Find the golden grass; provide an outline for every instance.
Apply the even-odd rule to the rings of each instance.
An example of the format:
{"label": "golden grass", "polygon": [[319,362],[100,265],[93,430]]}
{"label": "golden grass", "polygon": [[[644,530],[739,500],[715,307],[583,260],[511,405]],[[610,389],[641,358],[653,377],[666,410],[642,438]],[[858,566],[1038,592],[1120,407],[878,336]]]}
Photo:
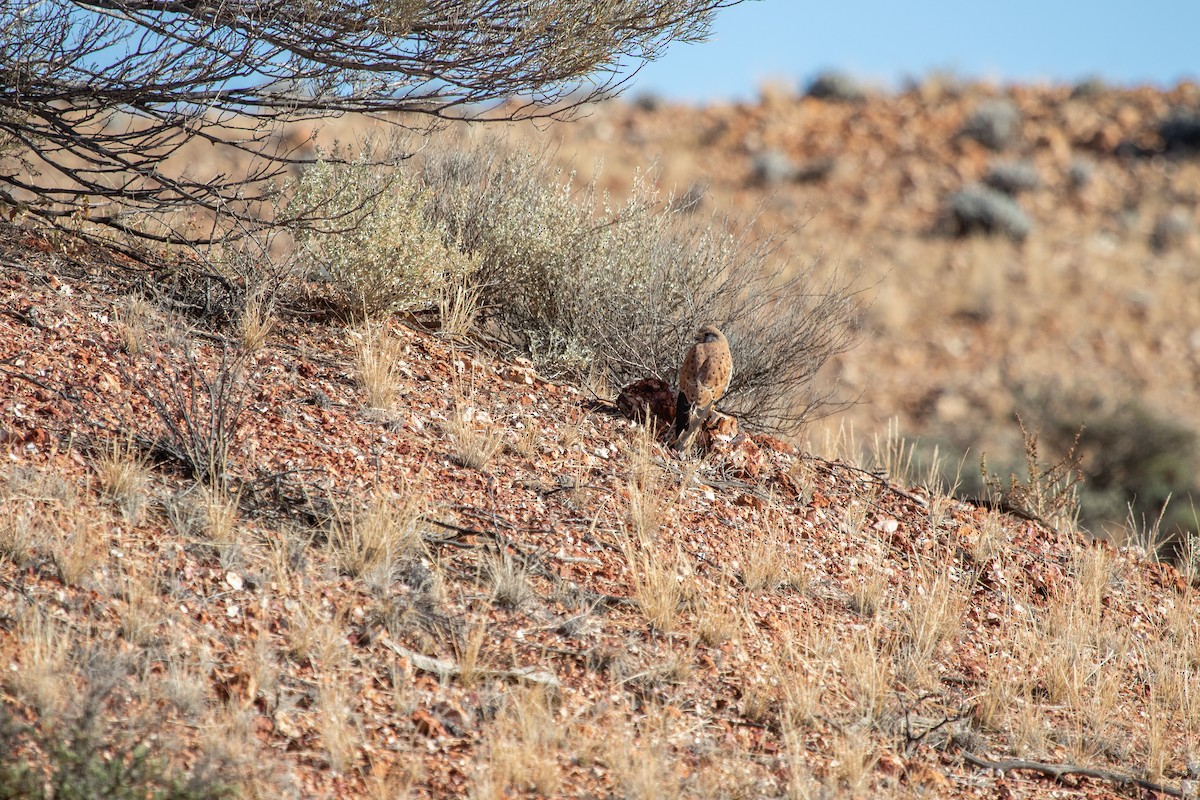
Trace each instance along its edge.
{"label": "golden grass", "polygon": [[207,708],[209,688],[209,680],[200,656],[190,651],[174,651],[169,653],[165,660],[165,668],[160,684],[161,695],[187,718],[192,721],[198,719]]}
{"label": "golden grass", "polygon": [[457,664],[459,670],[457,678],[459,684],[466,688],[471,688],[481,681],[485,673],[484,652],[489,633],[489,626],[484,622],[476,622],[471,624],[465,635],[452,640]]}
{"label": "golden grass", "polygon": [[792,539],[779,516],[772,514],[761,528],[752,534],[753,538],[740,549],[738,560],[740,577],[745,588],[750,592],[773,591],[786,583],[791,583],[791,553],[785,543]]}
{"label": "golden grass", "polygon": [[718,647],[728,641],[735,640],[739,637],[744,623],[740,611],[733,601],[705,595],[700,599],[696,616],[696,630],[700,642],[709,647]]}
{"label": "golden grass", "polygon": [[0,502],[0,556],[8,560],[18,567],[24,567],[36,552],[43,547],[45,534],[38,522],[38,513],[32,505],[13,501]]}
{"label": "golden grass", "polygon": [[487,732],[484,752],[477,769],[476,784],[480,796],[503,797],[530,792],[542,797],[556,796],[563,786],[559,759],[569,733],[568,725],[555,713],[555,702],[541,687],[515,686],[504,694],[502,709]]}
{"label": "golden grass", "polygon": [[273,330],[275,321],[269,304],[261,292],[250,293],[245,301],[237,322],[237,332],[241,347],[248,354],[256,354],[264,347],[270,334]]}
{"label": "golden grass", "polygon": [[238,502],[236,498],[218,489],[209,487],[198,487],[200,492],[199,499],[204,536],[211,542],[219,547],[233,545],[239,540],[237,528],[239,516]]}
{"label": "golden grass", "polygon": [[921,660],[929,660],[937,655],[943,643],[951,642],[957,637],[967,605],[968,598],[963,586],[955,579],[953,554],[943,553],[930,560],[919,560],[912,572],[907,599],[907,608],[903,616],[906,634],[914,656]]}
{"label": "golden grass", "polygon": [[682,568],[682,554],[677,550],[668,555],[662,554],[655,540],[624,531],[618,534],[618,544],[625,558],[631,583],[630,593],[647,621],[655,631],[670,632],[676,628],[684,602],[693,588],[685,585],[691,577]]}
{"label": "golden grass", "polygon": [[149,337],[148,326],[155,313],[155,308],[141,296],[130,296],[123,299],[114,310],[114,320],[117,330],[118,343],[121,349],[130,355],[138,355],[147,348]]}
{"label": "golden grass", "polygon": [[472,281],[474,267],[466,271],[454,273],[438,287],[437,294],[438,315],[441,333],[452,341],[465,339],[473,329],[482,305],[482,289]]}
{"label": "golden grass", "polygon": [[285,639],[288,653],[296,659],[316,664],[328,671],[336,669],[349,658],[344,625],[344,612],[316,607],[309,601],[289,601],[284,604],[288,613]]}
{"label": "golden grass", "polygon": [[420,528],[421,506],[417,497],[410,492],[401,497],[391,497],[376,493],[363,511],[352,511],[336,517],[331,524],[328,540],[334,562],[340,570],[354,577],[365,577],[374,585],[386,586],[390,583],[394,572],[403,562],[425,551]]}
{"label": "golden grass", "polygon": [[767,665],[774,682],[780,687],[782,694],[782,707],[780,713],[785,729],[801,729],[810,725],[825,708],[824,690],[829,681],[826,664],[809,657],[808,652],[791,637],[784,641],[781,654],[773,653]]}
{"label": "golden grass", "polygon": [[888,420],[885,432],[882,436],[877,432],[872,436],[871,451],[871,464],[880,470],[891,480],[903,486],[912,486],[914,475],[915,442],[910,444],[900,432],[900,421],[896,416]]}
{"label": "golden grass", "polygon": [[132,643],[145,646],[156,640],[159,627],[162,621],[161,584],[159,575],[124,574],[121,579],[121,595],[126,604],[120,616],[120,625],[123,636]]}
{"label": "golden grass", "polygon": [[318,726],[324,751],[329,767],[335,772],[345,772],[354,765],[362,738],[352,704],[353,694],[344,677],[335,670],[323,674],[319,687],[316,707]]}
{"label": "golden grass", "polygon": [[646,712],[643,723],[630,729],[625,726],[615,727],[607,733],[602,743],[604,750],[602,758],[609,768],[612,781],[622,797],[641,800],[651,800],[655,798],[680,798],[684,796],[684,783],[680,766],[669,746],[670,727],[668,717],[658,709],[651,707]]}
{"label": "golden grass", "polygon": [[149,498],[148,489],[151,477],[151,471],[148,460],[142,456],[129,438],[123,440],[115,437],[93,457],[91,464],[103,493],[111,500],[128,523],[136,525]]}
{"label": "golden grass", "polygon": [[840,786],[852,797],[862,797],[869,787],[873,769],[879,758],[878,749],[868,733],[860,729],[849,729],[835,738],[831,751],[833,774]]}
{"label": "golden grass", "polygon": [[503,432],[490,416],[476,408],[466,397],[455,396],[454,407],[447,425],[447,431],[455,441],[456,451],[452,459],[461,466],[476,470],[482,470],[489,465],[502,448],[504,443]]}
{"label": "golden grass", "polygon": [[849,602],[850,608],[865,617],[870,618],[876,617],[883,609],[890,584],[887,576],[882,569],[874,565],[868,565],[851,587]]}
{"label": "golden grass", "polygon": [[869,626],[860,630],[856,630],[844,644],[838,656],[841,674],[847,685],[848,699],[854,703],[860,715],[873,720],[880,720],[891,697],[894,672],[893,656],[880,641],[879,629]]}
{"label": "golden grass", "polygon": [[16,639],[19,644],[18,662],[20,668],[14,672],[6,670],[5,681],[14,692],[32,706],[45,718],[53,719],[71,698],[69,662],[71,647],[70,631],[65,624],[55,620],[38,608],[28,607],[21,612],[16,625]]}
{"label": "golden grass", "polygon": [[52,517],[48,546],[50,557],[63,583],[72,586],[83,586],[107,560],[108,551],[104,525],[85,514],[81,509]]}
{"label": "golden grass", "polygon": [[371,409],[390,410],[394,405],[397,398],[397,385],[400,362],[404,352],[404,345],[399,339],[390,335],[385,327],[373,327],[369,322],[362,330],[353,332],[355,340],[355,371],[357,382],[364,392],[367,404]]}
{"label": "golden grass", "polygon": [[492,601],[503,608],[514,609],[519,608],[533,593],[526,570],[522,564],[507,551],[500,551],[485,562],[486,579]]}

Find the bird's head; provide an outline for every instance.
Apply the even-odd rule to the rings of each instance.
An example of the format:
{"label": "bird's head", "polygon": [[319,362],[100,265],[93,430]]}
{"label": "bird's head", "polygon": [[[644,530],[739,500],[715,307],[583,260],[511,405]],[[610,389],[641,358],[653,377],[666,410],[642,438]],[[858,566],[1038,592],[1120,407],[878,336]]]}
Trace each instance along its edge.
{"label": "bird's head", "polygon": [[697,331],[696,340],[699,343],[707,343],[719,341],[725,338],[721,331],[714,325],[709,324],[702,327]]}

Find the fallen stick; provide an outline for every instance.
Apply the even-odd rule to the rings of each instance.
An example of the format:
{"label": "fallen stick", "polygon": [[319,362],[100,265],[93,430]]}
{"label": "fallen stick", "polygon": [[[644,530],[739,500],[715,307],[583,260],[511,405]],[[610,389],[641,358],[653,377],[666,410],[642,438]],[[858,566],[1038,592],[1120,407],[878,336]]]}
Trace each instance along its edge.
{"label": "fallen stick", "polygon": [[1003,775],[1010,771],[1022,770],[1035,772],[1059,781],[1067,775],[1092,778],[1119,785],[1134,785],[1143,789],[1175,797],[1184,797],[1183,789],[1177,789],[1122,773],[1099,769],[1066,764],[1056,764],[1016,759],[1000,761],[992,761],[963,750],[962,755],[965,761],[975,766],[999,772]]}
{"label": "fallen stick", "polygon": [[[436,676],[440,680],[459,676],[462,671],[458,664],[448,660],[434,658],[409,649],[388,639],[382,639],[383,644],[397,654],[409,660],[416,669]],[[510,682],[537,684],[556,691],[560,688],[560,682],[554,674],[544,670],[529,667],[510,670],[480,668],[473,672],[486,677],[497,677]]]}

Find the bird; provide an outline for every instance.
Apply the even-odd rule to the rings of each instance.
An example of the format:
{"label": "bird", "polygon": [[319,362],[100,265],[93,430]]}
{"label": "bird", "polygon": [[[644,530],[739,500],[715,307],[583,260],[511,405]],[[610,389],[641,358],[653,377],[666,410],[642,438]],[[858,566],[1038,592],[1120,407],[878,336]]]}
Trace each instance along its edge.
{"label": "bird", "polygon": [[715,325],[707,324],[697,331],[695,341],[686,354],[680,367],[678,378],[678,390],[675,420],[675,449],[682,451],[689,449],[698,432],[709,418],[718,402],[728,390],[733,368],[732,358],[727,339]]}

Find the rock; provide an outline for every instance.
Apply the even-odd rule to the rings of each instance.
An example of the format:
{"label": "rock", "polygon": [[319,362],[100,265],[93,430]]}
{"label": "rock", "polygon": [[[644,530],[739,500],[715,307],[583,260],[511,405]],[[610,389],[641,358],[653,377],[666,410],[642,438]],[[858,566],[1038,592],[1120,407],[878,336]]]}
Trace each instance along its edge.
{"label": "rock", "polygon": [[664,424],[673,425],[676,411],[676,394],[666,382],[658,378],[645,378],[628,385],[621,390],[616,401],[617,409],[628,418],[642,423],[649,416]]}

